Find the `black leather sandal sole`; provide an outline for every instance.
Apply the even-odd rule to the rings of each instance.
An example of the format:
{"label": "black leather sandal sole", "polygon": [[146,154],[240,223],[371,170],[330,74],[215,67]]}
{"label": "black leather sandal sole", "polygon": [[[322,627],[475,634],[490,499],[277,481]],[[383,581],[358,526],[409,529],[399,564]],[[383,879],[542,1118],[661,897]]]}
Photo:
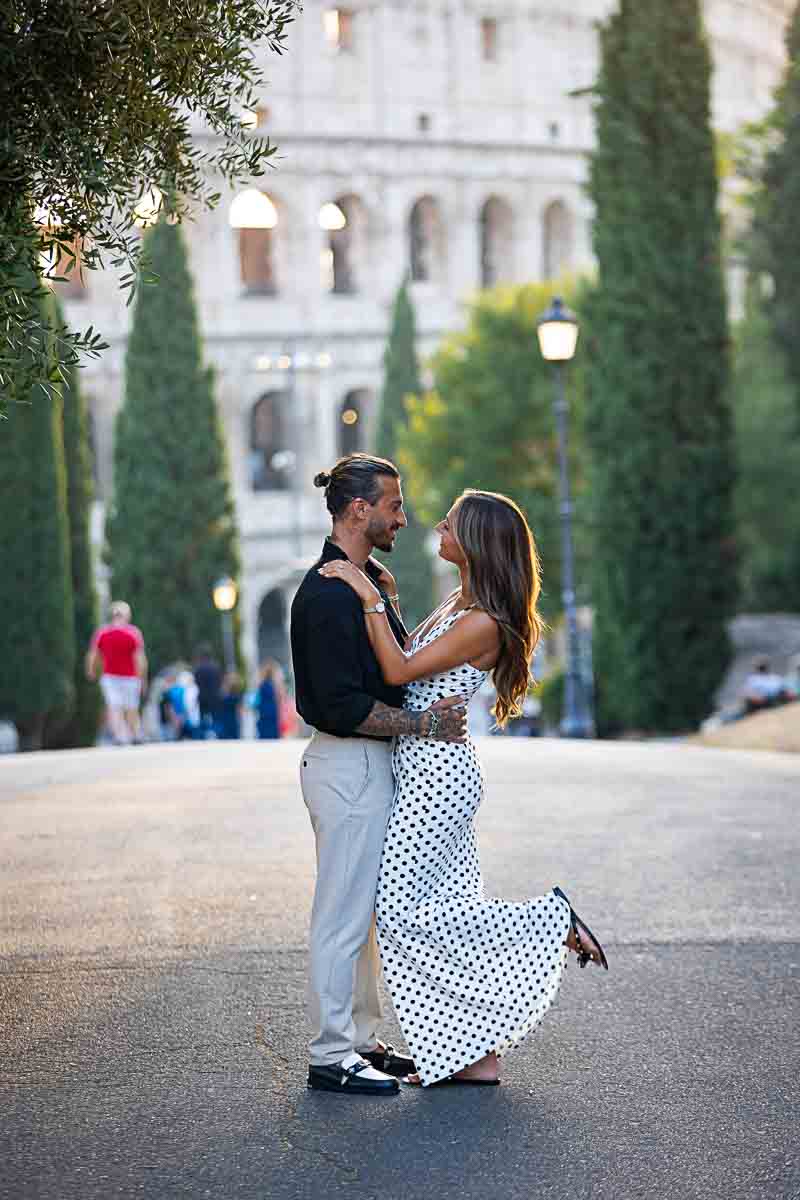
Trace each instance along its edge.
{"label": "black leather sandal sole", "polygon": [[569,905],[571,928],[576,940],[578,962],[580,967],[585,968],[588,962],[597,961],[584,949],[578,928],[578,924],[583,928],[586,934],[596,947],[599,955],[599,963],[607,972],[609,968],[605,953],[601,944],[584,920],[578,916],[572,908],[569,899],[560,887],[553,887],[553,893],[565,901]]}
{"label": "black leather sandal sole", "polygon": [[322,1074],[322,1070],[310,1068],[307,1081],[307,1087],[312,1090],[318,1090],[345,1095],[352,1095],[393,1096],[399,1093],[399,1085],[395,1079],[383,1081],[365,1080],[359,1080],[357,1074],[348,1076],[345,1082],[341,1082],[343,1072],[338,1069],[334,1072]]}

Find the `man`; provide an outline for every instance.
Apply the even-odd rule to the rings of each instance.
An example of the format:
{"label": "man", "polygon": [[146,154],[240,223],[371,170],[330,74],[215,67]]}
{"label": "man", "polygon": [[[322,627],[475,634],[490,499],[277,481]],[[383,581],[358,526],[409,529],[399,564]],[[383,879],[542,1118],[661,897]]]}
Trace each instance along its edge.
{"label": "man", "polygon": [[197,695],[198,691],[194,676],[189,672],[171,670],[166,677],[161,700],[164,722],[170,729],[172,737],[176,740],[203,738],[206,733],[200,722],[200,712]]}
{"label": "man", "polygon": [[86,656],[85,667],[87,678],[94,681],[101,667],[100,685],[106,705],[108,726],[115,744],[122,745],[141,742],[141,730],[139,708],[142,690],[146,682],[147,664],[142,633],[131,621],[131,610],[127,602],[117,601],[110,605],[110,623],[98,629],[93,636]]}
{"label": "man", "polygon": [[755,661],[752,672],[747,676],[744,688],[745,710],[748,714],[785,703],[792,698],[782,676],[772,670],[769,658],[760,658]]}
{"label": "man", "polygon": [[374,922],[374,905],[381,853],[394,793],[391,759],[393,737],[400,734],[462,742],[466,737],[466,713],[461,697],[448,697],[422,712],[403,711],[403,689],[386,685],[370,645],[360,600],[344,581],[320,577],[318,567],[336,558],[348,559],[367,572],[380,590],[394,635],[401,647],[407,638],[393,577],[369,555],[374,548],[391,552],[397,534],[406,524],[398,469],[388,461],[363,454],[351,454],[315,478],[315,485],[323,488],[334,525],[319,560],[305,576],[292,605],[291,636],[298,711],[315,732],[301,759],[301,786],[316,838],[317,878],[311,922],[309,1000],[316,1032],[312,1041],[308,1079],[309,1087],[349,1094],[395,1095],[400,1089],[396,1078],[414,1071],[414,1063],[377,1041],[381,1013],[378,992],[379,963]]}
{"label": "man", "polygon": [[195,652],[193,671],[197,692],[200,725],[206,733],[211,733],[220,713],[221,705],[222,670],[212,655],[211,647],[203,643]]}

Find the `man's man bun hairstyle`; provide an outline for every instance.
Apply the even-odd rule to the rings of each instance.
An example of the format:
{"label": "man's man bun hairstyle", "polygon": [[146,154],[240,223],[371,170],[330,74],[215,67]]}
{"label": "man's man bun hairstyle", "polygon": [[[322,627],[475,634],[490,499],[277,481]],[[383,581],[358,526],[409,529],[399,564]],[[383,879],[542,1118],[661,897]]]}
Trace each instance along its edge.
{"label": "man's man bun hairstyle", "polygon": [[319,472],[314,478],[314,486],[325,489],[326,507],[334,519],[341,515],[354,499],[361,498],[373,505],[381,496],[381,477],[401,478],[396,466],[388,460],[361,452],[357,452],[339,459],[329,472]]}

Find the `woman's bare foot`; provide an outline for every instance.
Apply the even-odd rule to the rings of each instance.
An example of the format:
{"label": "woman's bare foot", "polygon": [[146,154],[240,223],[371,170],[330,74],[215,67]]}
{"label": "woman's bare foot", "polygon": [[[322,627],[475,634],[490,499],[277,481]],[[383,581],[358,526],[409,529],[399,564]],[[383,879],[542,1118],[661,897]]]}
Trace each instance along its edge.
{"label": "woman's bare foot", "polygon": [[[496,1080],[499,1076],[497,1055],[493,1052],[455,1073],[451,1078],[460,1079],[471,1079]],[[413,1074],[405,1077],[404,1082],[412,1085],[421,1086],[421,1080],[418,1074]]]}
{"label": "woman's bare foot", "polygon": [[469,1065],[456,1073],[454,1078],[483,1079],[492,1080],[498,1078],[499,1072],[497,1055],[493,1052]]}

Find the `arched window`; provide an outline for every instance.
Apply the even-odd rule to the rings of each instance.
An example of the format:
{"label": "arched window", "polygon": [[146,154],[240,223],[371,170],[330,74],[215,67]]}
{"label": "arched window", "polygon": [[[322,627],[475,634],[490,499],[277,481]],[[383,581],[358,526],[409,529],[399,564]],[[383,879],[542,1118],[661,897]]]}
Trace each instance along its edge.
{"label": "arched window", "polygon": [[[44,278],[49,281],[60,298],[75,300],[87,298],[86,274],[82,270],[82,258],[83,238],[77,237],[52,243],[41,253],[40,258]],[[49,231],[50,236],[58,236],[57,228]]]}
{"label": "arched window", "polygon": [[85,299],[87,295],[86,273],[82,269],[82,261],[83,239],[78,237],[72,243],[70,248],[75,260],[69,259],[66,255],[62,255],[57,273],[65,277],[60,294],[69,299]]}
{"label": "arched window", "polygon": [[265,594],[259,606],[257,635],[259,663],[263,663],[265,659],[270,658],[277,660],[285,670],[288,669],[290,656],[287,635],[287,609],[285,596],[281,590],[273,589]]}
{"label": "arched window", "polygon": [[564,200],[555,200],[546,207],[543,217],[543,244],[542,263],[544,279],[552,279],[570,268],[572,258],[572,221]]}
{"label": "arched window", "polygon": [[411,280],[417,282],[436,281],[441,278],[443,265],[443,232],[437,200],[430,196],[424,196],[417,200],[412,207],[409,219],[409,257]]}
{"label": "arched window", "polygon": [[364,423],[369,395],[368,389],[356,389],[348,392],[339,406],[337,427],[338,455],[342,456],[356,452],[364,448]]}
{"label": "arched window", "polygon": [[323,205],[319,213],[319,224],[327,236],[321,259],[321,279],[323,288],[337,294],[353,294],[359,291],[362,281],[360,277],[365,257],[366,225],[366,216],[363,204],[356,195],[345,195]]}
{"label": "arched window", "polygon": [[250,424],[250,471],[252,488],[257,491],[270,490],[288,490],[293,460],[286,443],[286,407],[289,394],[283,391],[270,391],[260,397],[251,411]]}
{"label": "arched window", "polygon": [[230,226],[239,232],[240,277],[246,293],[273,295],[278,291],[275,262],[274,232],[278,224],[278,212],[272,199],[265,193],[253,188],[238,194],[232,203],[229,216]]}
{"label": "arched window", "polygon": [[512,215],[510,207],[507,202],[496,196],[490,196],[481,208],[479,217],[480,235],[480,278],[482,287],[490,287],[502,281],[511,280],[513,273],[512,244]]}

